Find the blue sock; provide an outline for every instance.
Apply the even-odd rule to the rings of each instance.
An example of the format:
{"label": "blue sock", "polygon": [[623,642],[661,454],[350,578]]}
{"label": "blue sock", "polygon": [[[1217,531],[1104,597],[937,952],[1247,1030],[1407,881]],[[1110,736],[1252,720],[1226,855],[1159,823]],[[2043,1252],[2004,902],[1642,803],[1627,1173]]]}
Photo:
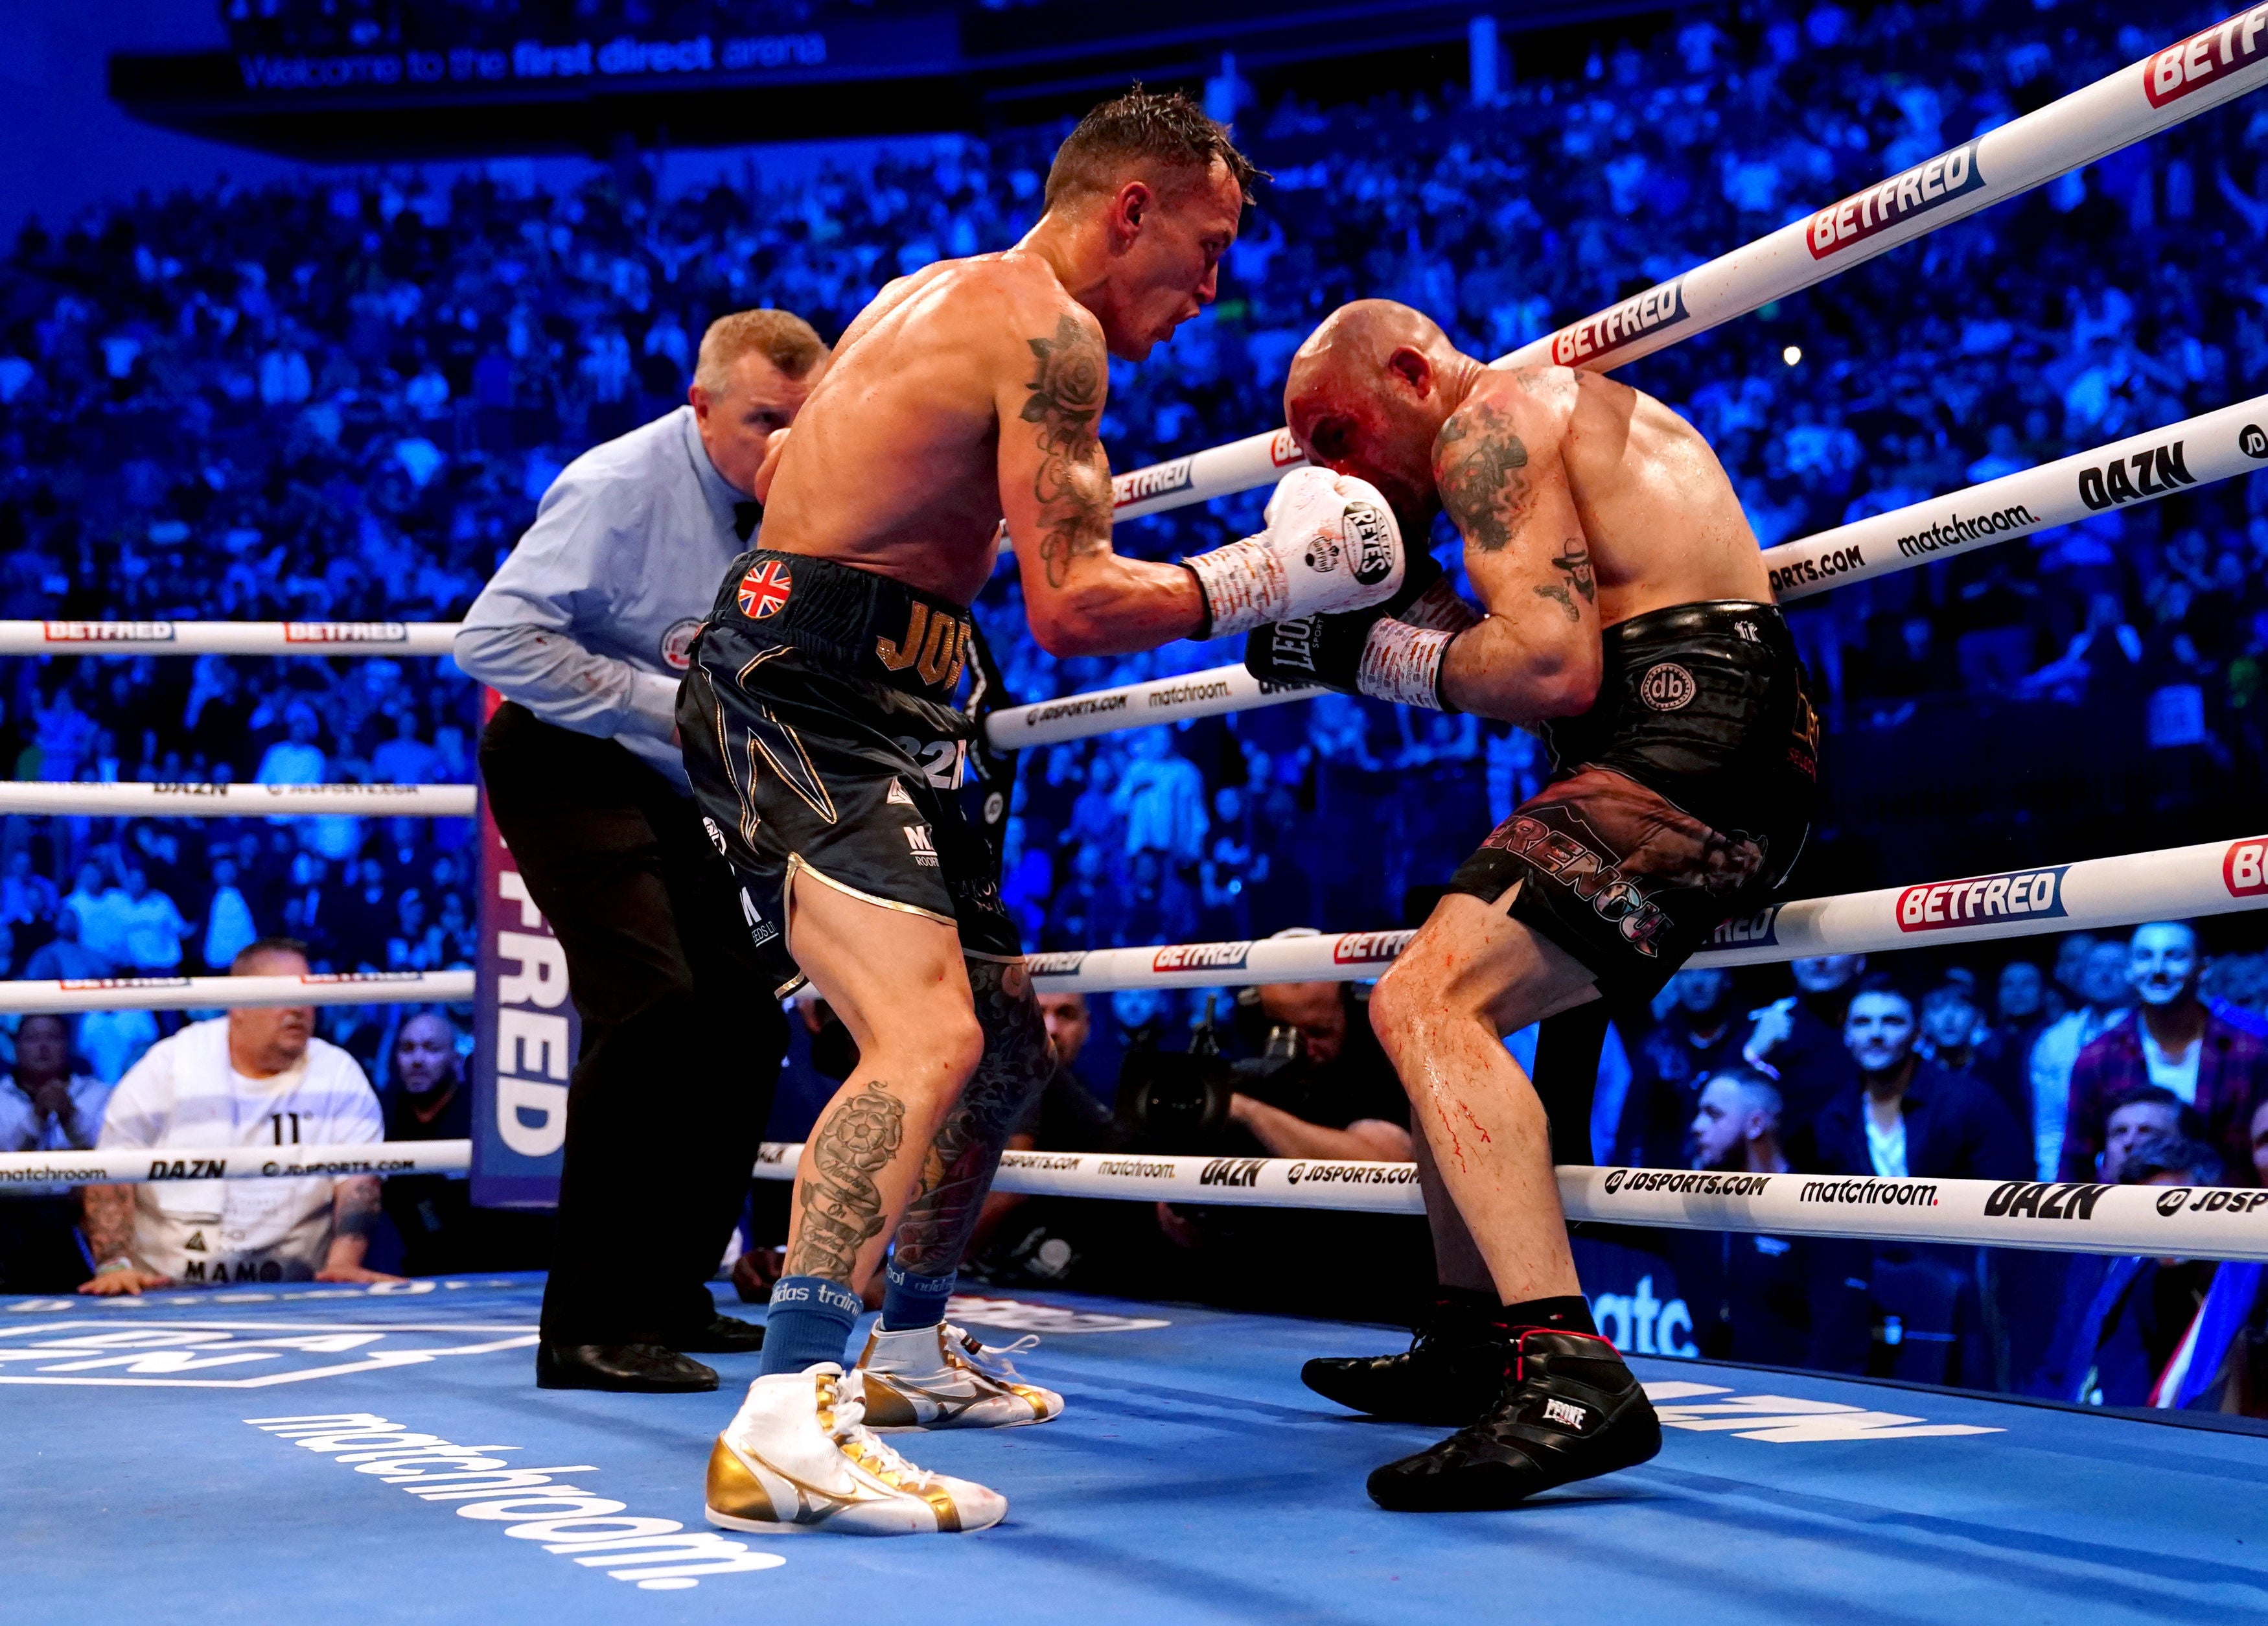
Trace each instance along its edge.
{"label": "blue sock", "polygon": [[760,1371],[761,1375],[799,1372],[821,1362],[843,1363],[850,1328],[864,1306],[858,1295],[839,1283],[812,1276],[784,1276],[777,1281],[770,1295]]}
{"label": "blue sock", "polygon": [[914,1329],[939,1324],[957,1280],[957,1269],[933,1276],[903,1269],[893,1256],[885,1268],[886,1290],[880,1324],[885,1331]]}

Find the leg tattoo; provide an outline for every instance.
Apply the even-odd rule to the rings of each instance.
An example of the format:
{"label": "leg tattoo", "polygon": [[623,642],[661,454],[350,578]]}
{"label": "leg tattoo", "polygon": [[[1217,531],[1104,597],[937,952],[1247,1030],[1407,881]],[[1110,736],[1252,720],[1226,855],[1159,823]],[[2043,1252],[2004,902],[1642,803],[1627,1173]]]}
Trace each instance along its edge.
{"label": "leg tattoo", "polygon": [[784,1266],[785,1274],[816,1276],[840,1283],[852,1283],[860,1251],[884,1226],[882,1196],[874,1178],[895,1155],[902,1138],[905,1106],[881,1080],[870,1080],[864,1090],[836,1107],[816,1131],[799,1170],[795,1189],[801,1224]]}
{"label": "leg tattoo", "polygon": [[984,1203],[1008,1136],[1049,1078],[1054,1064],[1047,1034],[1024,966],[970,960],[967,962],[977,1013],[985,1038],[983,1057],[971,1081],[938,1132],[924,1161],[920,1184],[896,1234],[896,1259],[901,1268],[929,1276],[956,1269]]}

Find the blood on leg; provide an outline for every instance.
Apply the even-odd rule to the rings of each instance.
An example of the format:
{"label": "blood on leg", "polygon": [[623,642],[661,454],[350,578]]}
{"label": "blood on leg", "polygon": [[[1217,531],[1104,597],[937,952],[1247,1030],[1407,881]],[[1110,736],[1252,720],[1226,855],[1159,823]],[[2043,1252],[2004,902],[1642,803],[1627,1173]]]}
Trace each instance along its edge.
{"label": "blood on leg", "polygon": [[1375,990],[1370,1004],[1373,1026],[1405,1087],[1439,1176],[1505,1303],[1579,1293],[1551,1163],[1548,1121],[1532,1083],[1504,1047],[1506,1034],[1596,997],[1592,974],[1569,954],[1504,913],[1510,894],[1493,903],[1454,893],[1445,898]]}

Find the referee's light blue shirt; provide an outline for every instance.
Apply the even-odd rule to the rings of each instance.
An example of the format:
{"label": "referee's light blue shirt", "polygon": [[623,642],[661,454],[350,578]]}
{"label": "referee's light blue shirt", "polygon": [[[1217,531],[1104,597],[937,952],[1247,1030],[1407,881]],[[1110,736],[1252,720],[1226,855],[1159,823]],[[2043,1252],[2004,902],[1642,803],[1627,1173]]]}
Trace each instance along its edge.
{"label": "referee's light blue shirt", "polygon": [[674,736],[676,694],[692,640],[731,562],[746,547],[734,530],[736,506],[750,500],[718,474],[701,441],[693,409],[687,406],[580,456],[563,471],[541,499],[535,521],[474,603],[454,640],[453,657],[463,670],[552,725],[619,741],[689,795],[690,788]]}

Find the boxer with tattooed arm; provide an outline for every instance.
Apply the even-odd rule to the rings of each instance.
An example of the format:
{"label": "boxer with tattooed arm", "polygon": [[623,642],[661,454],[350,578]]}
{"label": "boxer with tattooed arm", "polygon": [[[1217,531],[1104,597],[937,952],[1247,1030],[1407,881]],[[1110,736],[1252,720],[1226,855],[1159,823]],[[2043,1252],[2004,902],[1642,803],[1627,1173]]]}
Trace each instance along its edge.
{"label": "boxer with tattooed arm", "polygon": [[[1484,1509],[1648,1459],[1660,1435],[1645,1394],[1594,1324],[1572,1263],[1553,1172],[1546,1107],[1502,1042],[1504,1035],[1597,1000],[1644,1002],[1728,918],[1755,912],[1786,877],[1807,836],[1815,799],[1817,727],[1799,658],[1735,492],[1707,442],[1662,403],[1602,376],[1561,368],[1494,369],[1457,351],[1434,323],[1410,307],[1373,299],[1343,306],[1294,355],[1285,394],[1288,424],[1313,463],[1373,482],[1413,535],[1447,510],[1484,613],[1476,615],[1450,592],[1432,559],[1414,556],[1400,594],[1381,607],[1286,621],[1250,635],[1246,664],[1265,680],[1312,681],[1402,703],[1476,712],[1535,730],[1551,752],[1551,780],[1486,838],[1373,994],[1371,1019],[1408,1093],[1442,1286],[1436,1313],[1406,1356],[1308,1363],[1310,1387],[1373,1415],[1465,1425],[1447,1441],[1371,1475],[1373,1498],[1396,1509]],[[1588,1103],[1552,1100],[1552,1115],[1587,1126]]]}
{"label": "boxer with tattooed arm", "polygon": [[[1012,250],[939,263],[890,284],[851,325],[779,452],[767,492],[763,546],[734,562],[702,631],[678,711],[688,769],[716,843],[738,872],[744,915],[779,993],[808,978],[850,1029],[859,1061],[809,1133],[797,1177],[783,1275],[771,1293],[762,1372],[710,1458],[708,1516],[728,1528],[814,1527],[878,1534],[984,1528],[1005,1511],[996,1492],[909,1465],[869,1431],[1044,1423],[1063,1403],[942,1320],[946,1300],[1008,1133],[1049,1074],[1049,1044],[998,884],[998,858],[951,799],[980,737],[985,660],[968,607],[991,575],[1005,520],[1035,636],[1056,655],[1126,652],[1384,600],[1401,585],[1401,541],[1383,498],[1357,478],[1302,469],[1278,487],[1263,533],[1174,565],[1123,558],[1111,548],[1112,487],[1099,431],[1112,356],[1138,362],[1211,300],[1256,173],[1218,125],[1185,99],[1137,91],[1095,108],[1063,143],[1049,175],[1042,218]],[[841,1370],[860,1281],[892,1242],[882,1321],[856,1371]],[[970,703],[955,705],[965,670],[976,676]]]}

